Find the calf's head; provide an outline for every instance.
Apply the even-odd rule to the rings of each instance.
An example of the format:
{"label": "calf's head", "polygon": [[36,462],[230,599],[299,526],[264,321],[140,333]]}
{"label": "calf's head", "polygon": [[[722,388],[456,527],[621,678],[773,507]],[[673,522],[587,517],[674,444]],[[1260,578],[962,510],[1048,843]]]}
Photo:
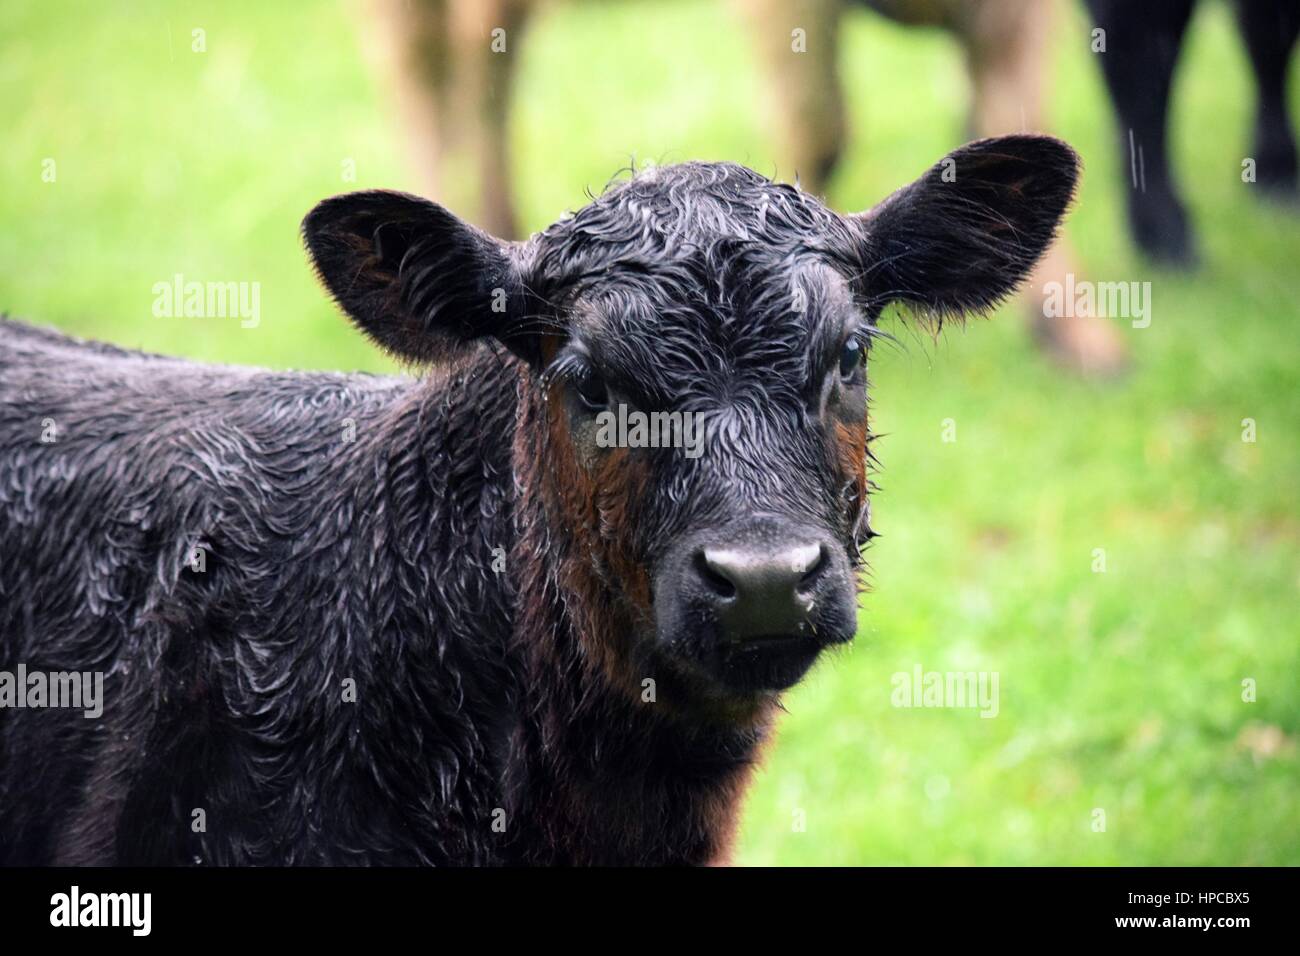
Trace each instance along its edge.
{"label": "calf's head", "polygon": [[797,682],[825,647],[850,640],[856,629],[855,570],[867,531],[867,358],[883,307],[898,300],[938,317],[987,310],[1021,282],[1049,243],[1073,193],[1078,165],[1072,149],[1055,139],[1019,136],[970,143],[864,214],[839,215],[803,192],[729,163],[690,163],[644,171],[522,244],[498,241],[424,199],[388,192],[361,192],[324,201],[304,220],[305,237],[322,279],[345,311],[381,346],[413,362],[437,363],[476,339],[494,342],[522,358],[540,435],[527,436],[540,464],[551,521],[601,600],[619,611],[629,633],[585,637],[607,643],[597,651],[623,661],[669,667],[713,699],[753,701]]}

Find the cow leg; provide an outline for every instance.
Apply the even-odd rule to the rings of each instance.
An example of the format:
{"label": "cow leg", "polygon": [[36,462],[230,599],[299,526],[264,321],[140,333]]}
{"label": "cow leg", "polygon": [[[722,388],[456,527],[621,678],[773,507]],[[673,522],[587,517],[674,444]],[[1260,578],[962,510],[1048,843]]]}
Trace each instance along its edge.
{"label": "cow leg", "polygon": [[1036,131],[1042,129],[1047,59],[1050,45],[1053,14],[1051,0],[1025,4],[1017,0],[967,0],[954,27],[963,46],[972,88],[970,129],[977,136],[1004,135],[1027,130]]}
{"label": "cow leg", "polygon": [[779,174],[788,178],[798,177],[804,189],[821,194],[841,155],[846,135],[843,95],[837,64],[838,30],[843,0],[734,0],[749,27],[766,85],[777,145]]}
{"label": "cow leg", "polygon": [[452,36],[455,51],[452,108],[448,112],[449,117],[463,118],[467,129],[458,139],[466,145],[465,156],[471,165],[464,178],[477,183],[477,203],[470,218],[501,238],[517,238],[519,233],[511,182],[508,125],[512,83],[519,56],[528,7],[527,0],[480,0],[474,3],[453,3]]}
{"label": "cow leg", "polygon": [[384,75],[387,87],[392,91],[403,141],[415,176],[416,188],[426,196],[445,198],[442,170],[446,145],[443,125],[449,78],[449,37],[447,0],[373,0],[364,12],[371,58]]}
{"label": "cow leg", "polygon": [[[985,137],[1044,129],[1043,106],[1054,16],[1051,2],[1024,3],[1019,0],[985,0],[981,3],[967,3],[961,16],[953,25],[964,47],[973,90],[971,126],[976,136]],[[1113,322],[1090,315],[1047,318],[1044,308],[1044,286],[1050,282],[1065,283],[1067,274],[1080,275],[1073,251],[1063,236],[1049,249],[1025,287],[1021,300],[1032,334],[1048,354],[1063,365],[1082,374],[1103,376],[1119,372],[1127,363],[1127,351],[1122,337]]]}
{"label": "cow leg", "polygon": [[1258,89],[1253,151],[1258,185],[1273,193],[1294,198],[1297,192],[1297,149],[1287,106],[1286,89],[1287,70],[1300,28],[1300,6],[1293,0],[1238,0],[1237,9],[1239,26],[1248,50]]}
{"label": "cow leg", "polygon": [[377,59],[387,74],[420,190],[455,209],[463,217],[500,236],[513,239],[517,233],[509,166],[508,133],[509,95],[528,5],[527,0],[483,0],[471,4],[446,0],[372,0],[370,15]]}
{"label": "cow leg", "polygon": [[1172,179],[1167,148],[1167,117],[1171,82],[1195,0],[1147,0],[1141,4],[1125,0],[1086,0],[1096,26],[1105,31],[1106,51],[1097,53],[1120,123],[1122,165],[1129,188],[1127,192],[1129,219],[1135,241],[1150,257],[1174,265],[1192,266],[1197,259],[1189,221]]}

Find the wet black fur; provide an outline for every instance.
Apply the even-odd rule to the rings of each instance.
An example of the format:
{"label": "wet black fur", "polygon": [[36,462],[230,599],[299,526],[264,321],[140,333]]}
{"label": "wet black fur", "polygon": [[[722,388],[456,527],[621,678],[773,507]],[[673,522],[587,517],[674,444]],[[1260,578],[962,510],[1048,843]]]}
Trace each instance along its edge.
{"label": "wet black fur", "polygon": [[[383,192],[327,200],[303,224],[322,280],[357,324],[385,348],[431,367],[416,379],[221,368],[126,351],[0,319],[0,669],[106,671],[103,719],[68,710],[0,710],[0,863],[415,864],[709,862],[727,849],[737,801],[768,725],[704,709],[648,706],[609,682],[592,663],[590,619],[639,626],[608,567],[579,548],[545,487],[548,469],[575,450],[547,447],[545,386],[587,362],[639,404],[713,411],[725,440],[693,470],[657,457],[651,494],[601,535],[630,545],[647,567],[689,527],[742,519],[753,501],[830,527],[855,562],[862,515],[846,505],[827,450],[823,382],[846,322],[870,329],[885,302],[903,299],[940,315],[987,308],[1012,289],[1047,244],[1072,195],[1078,161],[1064,144],[1033,136],[973,144],[955,153],[955,183],[938,167],[864,216],[838,216],[811,197],[732,164],[687,163],[635,177],[523,245],[497,242],[426,201]],[[596,595],[574,593],[560,567],[587,569]],[[852,420],[866,384],[857,383],[837,414]],[[806,291],[808,312],[790,312],[793,285]],[[196,544],[207,552],[202,574],[185,563]],[[192,827],[194,809],[205,811],[206,832]],[[49,420],[58,440],[40,441]],[[358,701],[342,699],[350,678]]]}

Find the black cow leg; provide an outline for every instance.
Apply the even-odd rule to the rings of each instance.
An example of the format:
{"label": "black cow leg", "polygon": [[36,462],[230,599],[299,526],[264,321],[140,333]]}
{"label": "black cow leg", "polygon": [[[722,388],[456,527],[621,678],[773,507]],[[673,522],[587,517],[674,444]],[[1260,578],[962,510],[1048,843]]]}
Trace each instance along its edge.
{"label": "black cow leg", "polygon": [[1172,179],[1167,148],[1167,117],[1171,81],[1195,0],[1086,0],[1096,26],[1106,30],[1106,51],[1097,53],[1119,119],[1123,176],[1127,185],[1128,213],[1134,240],[1150,257],[1170,264],[1191,266],[1197,259],[1188,218]]}
{"label": "black cow leg", "polygon": [[1300,4],[1295,0],[1239,0],[1237,5],[1238,21],[1254,71],[1258,88],[1253,153],[1256,164],[1256,182],[1270,192],[1292,198],[1297,195],[1297,149],[1286,103],[1287,68],[1300,28]]}

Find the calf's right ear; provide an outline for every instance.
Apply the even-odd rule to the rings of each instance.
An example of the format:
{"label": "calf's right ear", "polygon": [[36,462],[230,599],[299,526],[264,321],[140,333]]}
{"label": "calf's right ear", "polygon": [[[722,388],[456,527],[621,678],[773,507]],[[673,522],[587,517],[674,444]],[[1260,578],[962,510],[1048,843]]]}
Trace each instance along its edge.
{"label": "calf's right ear", "polygon": [[507,343],[512,323],[522,314],[525,286],[521,275],[517,247],[490,236],[438,205],[415,196],[391,191],[364,191],[337,196],[319,203],[302,222],[302,234],[318,275],[336,302],[365,334],[394,356],[416,362],[434,362],[447,357],[469,341],[495,335]]}
{"label": "calf's right ear", "polygon": [[1025,280],[1050,243],[1073,196],[1079,173],[1079,156],[1065,143],[1047,136],[1015,135],[973,142],[949,154],[916,181],[894,193],[867,213],[849,217],[862,239],[857,246],[863,268],[856,280],[864,293],[879,303],[901,300],[943,317],[988,311]]}

